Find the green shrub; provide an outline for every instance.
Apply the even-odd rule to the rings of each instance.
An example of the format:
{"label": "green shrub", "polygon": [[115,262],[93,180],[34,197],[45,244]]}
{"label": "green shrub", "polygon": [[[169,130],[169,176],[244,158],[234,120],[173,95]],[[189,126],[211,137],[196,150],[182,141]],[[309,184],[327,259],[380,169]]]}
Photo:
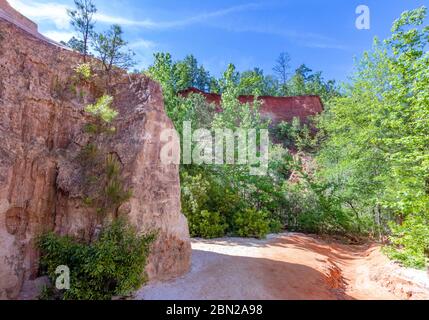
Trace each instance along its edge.
{"label": "green shrub", "polygon": [[236,228],[235,232],[238,236],[242,237],[246,237],[265,238],[270,230],[270,222],[267,217],[267,213],[253,209],[248,209],[246,210],[235,214],[234,219],[234,227]]}
{"label": "green shrub", "polygon": [[[273,188],[272,180],[268,177],[257,179],[251,177],[242,179],[248,183],[247,195],[240,191],[243,186],[236,187],[235,177],[226,173],[210,168],[204,168],[205,172],[198,170],[196,173],[191,170],[187,171],[183,169],[181,170],[182,208],[184,213],[188,219],[189,226],[192,236],[207,238],[219,237],[229,234],[234,234],[240,236],[259,237],[259,230],[262,230],[262,238],[267,232],[272,232],[276,233],[282,231],[284,225],[279,212],[283,206],[282,202],[278,201],[283,195],[279,189]],[[238,230],[241,228],[236,225],[237,217],[237,213],[243,212],[255,206],[264,209],[258,214],[264,216],[262,229],[259,225],[256,232],[243,230],[239,235]],[[257,187],[253,184],[257,182]]]}
{"label": "green shrub", "polygon": [[91,104],[87,106],[86,105],[85,111],[89,113],[103,121],[104,123],[108,124],[112,122],[118,115],[118,112],[111,106],[113,102],[113,97],[108,95],[104,95],[100,98],[99,98],[95,104]]}
{"label": "green shrub", "polygon": [[206,205],[210,197],[208,196],[210,184],[201,174],[199,174],[192,176],[182,169],[181,174],[181,197],[183,210],[188,219],[190,215],[201,212]]}
{"label": "green shrub", "polygon": [[189,218],[190,232],[193,237],[200,237],[208,239],[215,238],[224,237],[225,233],[228,226],[225,221],[225,220],[219,213],[215,212],[211,212],[204,210],[198,214],[194,214]]}
{"label": "green shrub", "polygon": [[287,122],[282,122],[277,126],[276,130],[276,134],[277,138],[281,140],[285,147],[295,147],[302,151],[311,151],[314,149],[316,141],[312,138],[310,127],[306,124],[302,124],[299,118],[295,117],[291,123]]}
{"label": "green shrub", "polygon": [[292,126],[292,123],[284,121],[277,125],[275,132],[277,139],[278,139],[283,143],[285,147],[292,147],[294,146],[296,141],[296,137],[298,133],[296,126]]}
{"label": "green shrub", "polygon": [[95,160],[97,158],[98,154],[99,151],[97,146],[93,143],[89,143],[83,147],[80,153],[80,159],[85,162],[91,162]]}
{"label": "green shrub", "polygon": [[[70,237],[64,237],[51,233],[45,234],[39,238],[38,243],[41,253],[41,267],[54,283],[56,278],[55,272],[57,267],[63,265],[68,266],[70,270],[70,289],[60,292],[56,290],[54,295],[66,300],[107,300],[115,296],[128,294],[142,286],[146,280],[144,272],[150,245],[154,239],[154,235],[146,236],[139,236],[136,230],[128,225],[123,219],[118,219],[102,231],[98,240],[90,244],[84,243]],[[49,291],[45,290],[45,298]]]}
{"label": "green shrub", "polygon": [[99,129],[97,125],[92,123],[91,123],[84,125],[84,132],[89,134],[93,134],[94,135],[98,133],[98,129]]}
{"label": "green shrub", "polygon": [[108,154],[106,158],[106,174],[108,179],[111,180],[119,176],[121,172],[121,165],[117,158],[114,154]]}
{"label": "green shrub", "polygon": [[110,206],[117,207],[131,198],[133,194],[132,190],[126,190],[118,179],[113,179],[111,180],[110,180],[105,188],[104,192]]}
{"label": "green shrub", "polygon": [[76,74],[80,81],[81,80],[88,81],[92,76],[92,74],[91,65],[88,63],[85,63],[77,65],[74,70]]}
{"label": "green shrub", "polygon": [[279,233],[283,231],[284,225],[277,219],[270,219],[269,224],[269,232],[272,233]]}
{"label": "green shrub", "polygon": [[391,224],[392,234],[391,239],[392,245],[386,248],[385,251],[389,257],[400,262],[408,267],[424,268],[426,264],[426,254],[429,249],[429,222],[427,218],[419,216],[411,216],[406,219],[402,225]]}

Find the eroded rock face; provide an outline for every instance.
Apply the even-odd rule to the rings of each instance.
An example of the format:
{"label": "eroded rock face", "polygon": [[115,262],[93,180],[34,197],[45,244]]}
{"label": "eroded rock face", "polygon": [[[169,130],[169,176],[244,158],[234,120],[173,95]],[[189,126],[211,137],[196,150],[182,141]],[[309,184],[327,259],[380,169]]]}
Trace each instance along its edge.
{"label": "eroded rock face", "polygon": [[[95,212],[83,204],[78,162],[76,158],[87,138],[83,128],[88,119],[84,111],[85,104],[93,103],[99,95],[99,87],[93,84],[73,85],[70,81],[75,66],[82,62],[82,57],[78,54],[43,41],[0,17],[0,282],[0,299],[13,299],[17,297],[24,281],[35,279],[38,271],[38,253],[34,245],[35,239],[42,231],[53,230],[59,233],[88,238],[99,222]],[[163,165],[160,160],[161,141],[160,134],[162,130],[172,128],[172,124],[165,113],[160,85],[147,78],[119,72],[114,75],[111,91],[119,116],[115,124],[117,130],[116,134],[99,142],[106,150],[117,155],[123,168],[122,177],[125,185],[133,190],[133,197],[119,209],[119,214],[124,215],[143,232],[158,231],[158,239],[154,244],[147,268],[150,279],[166,279],[185,273],[190,265],[190,245],[187,221],[181,213],[178,165]]]}
{"label": "eroded rock face", "polygon": [[[272,125],[277,125],[282,122],[292,122],[294,118],[299,118],[302,123],[308,123],[309,118],[323,113],[324,107],[320,96],[310,95],[308,96],[297,96],[285,97],[263,96],[257,98],[261,104],[260,111],[261,118],[271,120]],[[181,95],[186,97],[192,93],[200,94],[203,95],[208,103],[214,103],[217,107],[217,112],[221,112],[221,102],[222,98],[221,95],[212,93],[206,93],[194,88],[189,88],[180,92]],[[238,97],[238,100],[242,103],[248,103],[252,104],[255,96],[243,95]]]}

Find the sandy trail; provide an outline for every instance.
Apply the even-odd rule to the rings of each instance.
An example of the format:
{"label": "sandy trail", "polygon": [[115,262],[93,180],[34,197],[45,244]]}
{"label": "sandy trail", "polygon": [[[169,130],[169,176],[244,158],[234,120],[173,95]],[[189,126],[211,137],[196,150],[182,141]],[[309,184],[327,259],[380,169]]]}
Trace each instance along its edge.
{"label": "sandy trail", "polygon": [[[425,272],[405,269],[393,264],[382,254],[378,246],[354,246],[329,243],[313,237],[300,234],[283,234],[263,240],[232,238],[213,240],[193,240],[192,270],[183,277],[163,283],[151,283],[137,292],[135,299],[156,300],[160,299],[169,300],[221,300],[257,300],[261,299],[280,300],[301,300],[322,299],[327,300],[376,299],[388,300],[403,299],[429,299],[429,281]],[[404,276],[407,272],[413,276]]]}

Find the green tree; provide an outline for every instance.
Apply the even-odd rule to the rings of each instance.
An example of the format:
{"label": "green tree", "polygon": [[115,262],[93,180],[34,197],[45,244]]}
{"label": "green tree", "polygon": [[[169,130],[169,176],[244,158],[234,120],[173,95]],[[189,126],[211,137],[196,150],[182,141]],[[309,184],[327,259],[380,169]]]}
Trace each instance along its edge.
{"label": "green tree", "polygon": [[245,129],[253,128],[254,129],[267,128],[263,126],[260,117],[259,109],[260,105],[256,96],[253,103],[249,104],[249,103],[244,104],[240,102],[238,98],[242,90],[240,86],[240,76],[233,64],[230,63],[221,80],[222,99],[221,103],[223,112],[216,114],[214,121],[214,127],[221,128],[229,128],[233,130],[238,128]]}
{"label": "green tree", "polygon": [[318,161],[322,167],[320,174],[322,178],[336,185],[336,193],[343,201],[345,206],[363,220],[368,216],[372,218],[376,233],[381,234],[393,231],[391,238],[393,245],[394,257],[399,258],[408,265],[423,266],[427,242],[421,241],[422,233],[427,233],[429,200],[429,97],[427,89],[429,83],[429,54],[426,49],[429,44],[429,26],[425,25],[426,7],[404,12],[399,19],[394,22],[391,37],[383,42],[376,40],[372,52],[366,52],[359,63],[351,85],[346,88],[344,96],[333,99],[329,105],[328,111],[321,121],[321,129],[328,134]]}
{"label": "green tree", "polygon": [[276,62],[276,64],[273,69],[274,72],[276,77],[277,77],[280,84],[280,94],[285,95],[287,94],[287,88],[290,69],[290,63],[291,59],[289,54],[284,52],[281,52]]}
{"label": "green tree", "polygon": [[71,48],[71,49],[83,54],[84,52],[84,46],[83,41],[76,38],[77,37],[73,37],[67,42],[61,41],[60,43],[63,45],[68,47]]}
{"label": "green tree", "polygon": [[118,25],[112,25],[108,31],[94,35],[94,50],[101,61],[106,72],[109,74],[114,66],[125,69],[129,69],[135,65],[134,56],[136,55],[130,50],[126,50],[127,42],[123,38],[123,33],[122,28]]}
{"label": "green tree", "polygon": [[258,68],[254,68],[253,70],[245,71],[240,74],[240,80],[239,84],[240,90],[240,94],[245,95],[277,95],[278,88],[279,84],[275,78],[271,76],[265,76],[263,70]]}
{"label": "green tree", "polygon": [[287,89],[287,94],[292,96],[303,95],[317,95],[321,97],[324,102],[328,102],[330,99],[339,95],[339,91],[334,80],[330,80],[326,81],[323,77],[322,72],[314,72],[308,67],[304,63],[295,70],[295,72],[288,82]]}
{"label": "green tree", "polygon": [[76,10],[66,10],[71,20],[71,24],[79,35],[78,38],[73,37],[68,43],[71,48],[76,50],[82,53],[84,57],[85,63],[89,50],[89,46],[90,40],[94,31],[94,15],[97,11],[97,10],[92,0],[74,0]]}

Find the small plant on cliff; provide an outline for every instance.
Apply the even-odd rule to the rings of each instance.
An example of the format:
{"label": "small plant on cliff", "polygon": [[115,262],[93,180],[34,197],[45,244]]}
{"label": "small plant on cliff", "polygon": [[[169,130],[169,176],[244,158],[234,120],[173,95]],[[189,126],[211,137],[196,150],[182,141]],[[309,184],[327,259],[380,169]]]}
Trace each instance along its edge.
{"label": "small plant on cliff", "polygon": [[110,213],[116,215],[118,208],[132,196],[132,190],[126,189],[123,185],[121,178],[122,165],[119,158],[116,154],[106,152],[102,147],[97,147],[95,140],[98,134],[106,132],[113,133],[116,131],[115,127],[110,125],[119,113],[112,107],[113,97],[104,94],[95,104],[88,105],[84,110],[90,114],[95,118],[86,127],[86,132],[90,135],[91,140],[81,151],[80,158],[85,164],[87,187],[89,194],[87,194],[85,199],[92,199],[86,204],[95,208],[98,213],[104,216]]}
{"label": "small plant on cliff", "polygon": [[112,108],[113,97],[109,95],[103,95],[102,97],[98,99],[96,103],[88,105],[85,109],[85,111],[100,119],[104,122],[108,124],[112,122],[117,116],[118,112]]}
{"label": "small plant on cliff", "polygon": [[75,73],[78,78],[78,80],[86,81],[90,80],[90,79],[92,75],[91,65],[88,63],[82,63],[84,64],[80,64],[74,68]]}
{"label": "small plant on cliff", "polygon": [[103,212],[109,209],[114,209],[118,207],[123,203],[130,199],[132,195],[132,190],[125,189],[120,179],[121,165],[116,156],[112,154],[108,154],[106,158],[105,171],[106,180],[103,197],[103,206],[100,211]]}
{"label": "small plant on cliff", "polygon": [[113,101],[113,97],[109,95],[104,95],[97,100],[95,104],[90,104],[85,107],[85,111],[90,114],[94,117],[94,121],[86,125],[85,129],[87,133],[93,134],[97,134],[105,132],[110,133],[114,133],[116,130],[116,128],[110,125],[115,119],[118,115],[118,113],[112,106]]}
{"label": "small plant on cliff", "polygon": [[90,244],[84,243],[70,237],[62,237],[49,232],[38,239],[38,246],[41,252],[41,269],[54,282],[58,275],[55,272],[58,266],[63,265],[68,266],[70,270],[70,290],[59,291],[54,288],[45,291],[44,299],[51,298],[70,300],[109,300],[114,296],[127,295],[142,286],[147,279],[144,273],[150,246],[154,239],[154,235],[139,235],[135,228],[131,227],[122,219],[118,219],[102,231],[98,240]]}
{"label": "small plant on cliff", "polygon": [[91,162],[96,160],[98,153],[98,149],[96,145],[92,143],[88,143],[87,145],[83,147],[80,153],[80,159],[86,162]]}

